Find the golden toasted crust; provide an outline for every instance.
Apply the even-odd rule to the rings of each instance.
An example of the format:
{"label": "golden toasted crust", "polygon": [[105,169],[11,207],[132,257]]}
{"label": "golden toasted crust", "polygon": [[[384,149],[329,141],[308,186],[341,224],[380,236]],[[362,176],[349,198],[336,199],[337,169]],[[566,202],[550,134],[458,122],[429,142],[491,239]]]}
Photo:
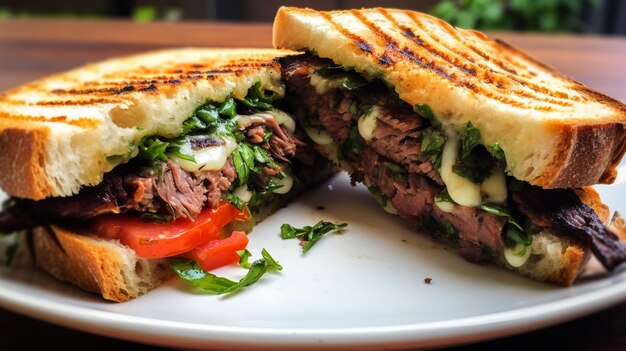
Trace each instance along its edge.
{"label": "golden toasted crust", "polygon": [[95,63],[15,88],[0,95],[0,161],[10,171],[0,174],[0,187],[13,196],[36,199],[52,196],[68,196],[74,194],[84,185],[95,185],[101,181],[103,174],[128,158],[132,145],[137,145],[143,136],[156,134],[173,137],[181,133],[183,121],[190,116],[197,107],[209,101],[221,101],[230,94],[240,98],[245,96],[249,88],[257,82],[280,95],[284,93],[280,78],[280,65],[273,59],[293,52],[268,49],[176,49],[153,52]]}
{"label": "golden toasted crust", "polygon": [[59,227],[38,227],[30,233],[25,233],[25,241],[29,243],[36,265],[60,280],[76,285],[85,290],[101,294],[104,299],[119,302],[127,301],[140,295],[158,286],[174,274],[163,259],[139,259],[132,250],[114,241],[100,239],[75,233]]}
{"label": "golden toasted crust", "polygon": [[499,144],[506,154],[507,172],[514,177],[545,188],[573,187],[612,182],[616,174],[615,168],[623,156],[626,145],[626,106],[567,77],[510,45],[498,40],[491,40],[479,32],[454,28],[440,19],[417,12],[383,8],[324,12],[305,9],[283,7],[278,11],[274,24],[274,47],[307,50],[373,78],[380,77],[393,87],[402,99],[414,106],[428,104],[439,124],[461,130],[470,120],[480,131],[485,145]]}

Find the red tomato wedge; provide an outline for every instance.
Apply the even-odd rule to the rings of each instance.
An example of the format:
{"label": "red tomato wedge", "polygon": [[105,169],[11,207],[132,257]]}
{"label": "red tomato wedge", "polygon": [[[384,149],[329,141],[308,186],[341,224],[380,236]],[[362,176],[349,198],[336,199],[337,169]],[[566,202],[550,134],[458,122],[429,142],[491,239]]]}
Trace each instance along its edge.
{"label": "red tomato wedge", "polygon": [[148,258],[159,258],[175,256],[189,251],[199,245],[212,240],[220,239],[220,228],[235,220],[247,220],[251,217],[247,211],[242,212],[227,201],[222,201],[216,209],[205,210],[199,214],[195,221],[186,218],[164,223],[159,223],[146,221],[136,216],[126,215],[102,215],[93,220],[90,228],[101,237],[112,239],[119,239],[121,243],[130,247],[141,257]]}
{"label": "red tomato wedge", "polygon": [[212,240],[198,246],[183,256],[192,259],[198,263],[203,270],[208,271],[230,264],[237,263],[240,258],[236,251],[245,249],[249,240],[245,232],[241,231],[233,231],[231,236],[224,239]]}

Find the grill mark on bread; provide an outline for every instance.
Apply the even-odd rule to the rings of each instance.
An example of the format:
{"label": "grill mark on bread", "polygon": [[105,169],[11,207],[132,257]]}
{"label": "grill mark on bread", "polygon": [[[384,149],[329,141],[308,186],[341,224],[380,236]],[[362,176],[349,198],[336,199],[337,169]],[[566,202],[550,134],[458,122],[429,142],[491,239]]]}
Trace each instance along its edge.
{"label": "grill mark on bread", "polygon": [[[462,50],[454,50],[446,46],[443,41],[439,43],[454,55],[461,57],[469,62],[476,67],[481,74],[478,77],[484,82],[491,84],[500,89],[507,88],[507,91],[512,91],[516,94],[522,97],[557,105],[568,107],[573,106],[573,102],[554,99],[553,96],[561,99],[579,101],[581,97],[575,96],[571,96],[560,91],[554,91],[541,86],[534,83],[525,77],[517,73],[515,69],[510,67],[500,60],[480,52],[480,56],[488,62],[492,62],[504,72],[499,72],[494,70],[480,60],[475,60],[471,58]],[[408,11],[403,12],[421,32],[433,39],[432,41],[437,41],[425,25],[417,18],[415,13]],[[399,28],[402,28],[404,36],[411,39],[407,34],[410,29],[400,25],[385,9],[380,9],[387,19],[391,21]],[[446,60],[448,60],[456,66],[460,68],[465,66],[455,64],[450,57],[433,48],[417,43],[434,54]],[[446,30],[458,41],[469,47],[472,45],[466,40],[461,38],[455,30],[446,26]],[[510,80],[518,84],[521,88],[516,89],[510,85]],[[532,93],[522,90],[527,89],[546,96],[545,98]],[[479,53],[477,49],[472,52]],[[472,71],[477,71],[473,67]],[[485,39],[484,35],[480,37]]]}
{"label": "grill mark on bread", "polygon": [[371,46],[362,38],[355,34],[348,31],[340,24],[334,21],[331,14],[320,12],[320,15],[330,24],[338,31],[353,42],[360,50],[366,52],[371,55],[373,52]]}
{"label": "grill mark on bread", "polygon": [[[520,108],[531,108],[537,110],[549,112],[555,110],[550,106],[530,106],[515,99],[508,98],[506,95],[483,89],[474,83],[459,79],[455,77],[455,73],[437,65],[432,61],[426,62],[425,58],[416,54],[410,47],[399,48],[397,41],[387,34],[379,27],[371,21],[366,18],[362,13],[357,10],[352,10],[351,14],[364,25],[370,29],[375,35],[385,41],[387,47],[391,48],[418,65],[431,71],[445,78],[459,86],[463,87],[488,98],[493,99]],[[431,54],[438,57],[445,62],[451,64],[467,74],[467,70],[461,68],[454,64],[450,57],[423,43],[419,43],[421,40],[412,40],[408,38],[409,42],[427,51]],[[492,80],[492,77],[482,77],[482,80],[487,79]],[[395,22],[396,28],[400,28]],[[534,95],[529,95],[534,98]]]}
{"label": "grill mark on bread", "polygon": [[[450,60],[450,56],[446,57],[443,53],[427,43],[428,42],[423,41],[420,36],[416,34],[409,28],[405,26],[399,24],[393,16],[391,16],[387,10],[383,8],[377,8],[378,12],[384,16],[388,20],[396,27],[402,29],[403,36],[418,45],[422,47],[435,56],[439,57],[444,60],[466,73],[473,76],[476,76],[476,71],[474,68],[468,67],[458,62],[458,60]],[[378,28],[381,34],[383,29]]]}
{"label": "grill mark on bread", "polygon": [[42,116],[35,116],[15,114],[14,113],[10,114],[4,111],[0,111],[0,119],[24,122],[61,123],[69,125],[83,128],[88,129],[97,127],[100,123],[100,122],[91,118],[86,117],[74,118],[70,119],[66,116],[54,116],[50,117]]}
{"label": "grill mark on bread", "polygon": [[[453,73],[449,73],[443,68],[436,65],[431,61],[428,63],[424,57],[416,55],[413,50],[407,47],[401,48],[398,45],[397,41],[383,32],[382,29],[367,19],[357,10],[352,10],[351,14],[363,24],[371,30],[375,35],[384,40],[386,44],[385,47],[389,48],[415,63],[416,63],[421,67],[429,70],[449,80],[457,85],[473,90],[474,85],[472,84],[455,78]],[[369,53],[373,55],[379,60],[379,56],[370,51]]]}
{"label": "grill mark on bread", "polygon": [[7,104],[18,106],[79,106],[97,104],[108,104],[117,103],[118,101],[113,99],[101,98],[96,98],[92,99],[74,100],[69,99],[63,100],[44,100],[40,101],[28,102],[24,100],[5,100]]}

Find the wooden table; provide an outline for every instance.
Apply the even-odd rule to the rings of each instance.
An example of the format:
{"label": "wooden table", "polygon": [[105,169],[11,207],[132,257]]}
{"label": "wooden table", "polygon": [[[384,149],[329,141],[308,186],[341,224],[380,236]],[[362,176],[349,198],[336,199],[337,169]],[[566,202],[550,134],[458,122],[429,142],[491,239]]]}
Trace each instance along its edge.
{"label": "wooden table", "polygon": [[[232,47],[269,47],[271,43],[271,27],[265,24],[165,23],[136,24],[127,22],[70,21],[64,20],[0,20],[0,91],[48,74],[71,68],[84,63],[113,56],[166,47],[197,46]],[[531,53],[564,73],[596,89],[622,101],[626,101],[626,39],[614,38],[527,35],[499,33],[495,35]],[[564,324],[534,332],[468,346],[463,349],[489,350],[545,348],[575,350],[602,349],[626,350],[626,302],[613,308]],[[131,349],[138,350],[155,348],[92,335],[63,328],[0,309],[0,348],[4,350],[28,349],[44,343],[58,349],[78,347],[93,350]]]}

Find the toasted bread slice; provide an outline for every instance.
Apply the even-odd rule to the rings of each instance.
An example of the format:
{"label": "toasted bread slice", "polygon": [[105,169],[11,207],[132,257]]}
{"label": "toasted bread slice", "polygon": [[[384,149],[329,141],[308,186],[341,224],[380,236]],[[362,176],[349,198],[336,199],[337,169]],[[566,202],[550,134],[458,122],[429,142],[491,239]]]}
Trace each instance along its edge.
{"label": "toasted bread slice", "polygon": [[279,64],[272,59],[291,52],[267,49],[190,49],[160,51],[101,62],[56,75],[10,90],[0,96],[0,158],[0,163],[12,172],[0,172],[0,187],[13,196],[36,199],[54,196],[68,196],[76,193],[81,186],[98,184],[103,179],[103,174],[128,159],[131,146],[138,144],[142,137],[156,134],[172,138],[181,133],[182,123],[199,106],[209,101],[221,101],[230,94],[241,99],[257,81],[265,88],[283,94]]}
{"label": "toasted bread slice", "polygon": [[101,239],[95,236],[82,235],[57,226],[38,227],[30,232],[22,233],[21,241],[29,245],[20,245],[30,249],[31,256],[36,266],[49,273],[59,280],[76,285],[84,290],[101,294],[104,299],[119,302],[127,301],[145,293],[150,290],[159,286],[174,274],[166,259],[148,259],[138,257],[133,250],[116,240]]}
{"label": "toasted bread slice", "polygon": [[626,106],[567,77],[510,45],[475,31],[458,29],[437,18],[417,12],[383,8],[324,12],[307,9],[282,7],[278,12],[274,24],[274,47],[309,51],[350,69],[354,69],[369,78],[380,78],[395,89],[401,99],[413,106],[429,105],[438,124],[460,130],[470,121],[481,131],[482,141],[487,145],[499,144],[506,154],[507,172],[518,179],[546,188],[566,188],[614,182],[617,166],[626,149]]}

